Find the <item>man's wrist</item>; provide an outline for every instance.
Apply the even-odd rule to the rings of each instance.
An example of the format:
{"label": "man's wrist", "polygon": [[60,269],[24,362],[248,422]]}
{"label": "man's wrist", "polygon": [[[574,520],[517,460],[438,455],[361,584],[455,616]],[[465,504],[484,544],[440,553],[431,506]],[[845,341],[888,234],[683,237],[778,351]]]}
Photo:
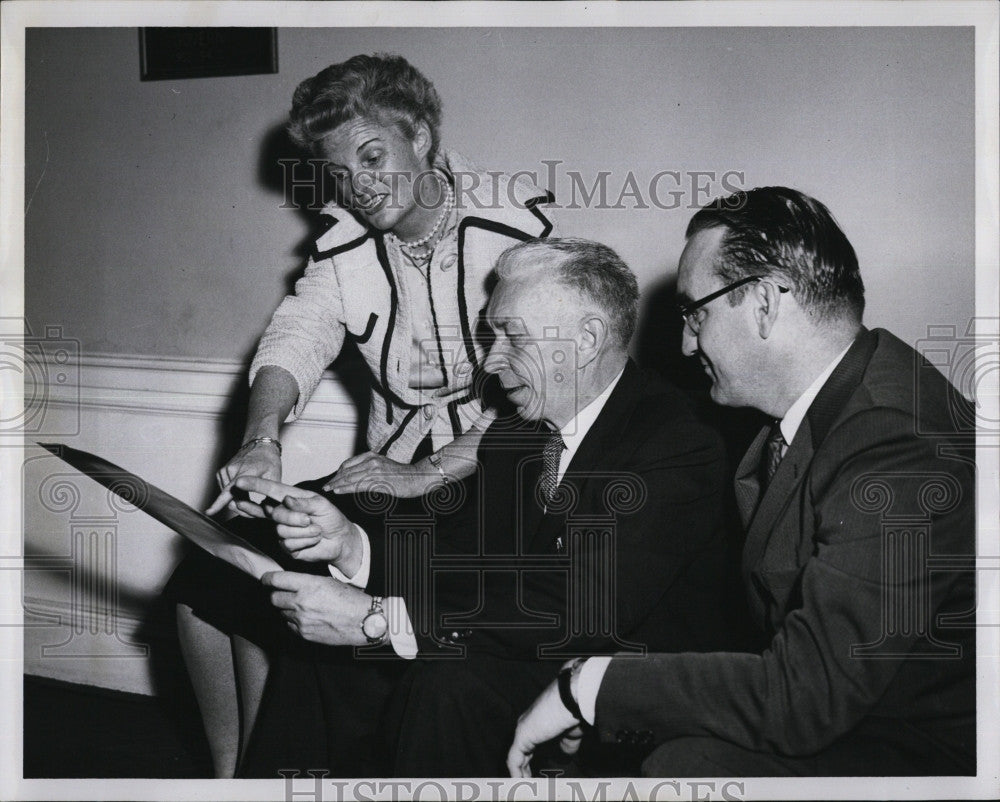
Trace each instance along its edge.
{"label": "man's wrist", "polygon": [[394,596],[384,598],[384,605],[389,625],[389,642],[398,656],[404,659],[415,659],[419,652],[419,646],[413,628],[412,622],[407,611],[405,600],[401,597]]}
{"label": "man's wrist", "polygon": [[442,484],[446,485],[450,483],[451,478],[445,471],[442,464],[442,455],[440,451],[428,455],[427,460],[432,468],[438,473]]}
{"label": "man's wrist", "polygon": [[364,555],[364,540],[359,527],[349,523],[347,533],[342,536],[344,544],[340,555],[332,564],[347,577],[354,577],[362,566]]}
{"label": "man's wrist", "polygon": [[594,725],[596,721],[596,702],[604,675],[612,661],[612,656],[595,656],[586,660],[582,666],[576,677],[576,687],[574,691],[574,697],[577,701],[585,721]]}
{"label": "man's wrist", "polygon": [[586,658],[581,657],[574,660],[560,671],[558,678],[558,690],[563,704],[570,713],[579,721],[583,722],[584,718],[576,698],[576,684],[575,680]]}

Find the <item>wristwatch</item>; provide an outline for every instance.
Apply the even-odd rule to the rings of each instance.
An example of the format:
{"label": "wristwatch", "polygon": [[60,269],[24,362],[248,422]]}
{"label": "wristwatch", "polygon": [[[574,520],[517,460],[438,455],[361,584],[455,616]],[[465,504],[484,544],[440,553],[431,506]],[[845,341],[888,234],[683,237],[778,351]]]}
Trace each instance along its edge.
{"label": "wristwatch", "polygon": [[562,703],[566,708],[577,720],[582,722],[584,718],[574,694],[574,681],[578,675],[583,664],[587,658],[579,656],[559,672],[558,679],[558,689]]}
{"label": "wristwatch", "polygon": [[432,466],[436,468],[441,477],[442,482],[445,486],[450,483],[450,478],[443,469],[441,456],[437,451],[428,455],[428,459]]}
{"label": "wristwatch", "polygon": [[369,610],[361,624],[362,631],[369,645],[381,645],[385,642],[388,632],[388,620],[382,605],[383,597],[379,596],[374,596]]}

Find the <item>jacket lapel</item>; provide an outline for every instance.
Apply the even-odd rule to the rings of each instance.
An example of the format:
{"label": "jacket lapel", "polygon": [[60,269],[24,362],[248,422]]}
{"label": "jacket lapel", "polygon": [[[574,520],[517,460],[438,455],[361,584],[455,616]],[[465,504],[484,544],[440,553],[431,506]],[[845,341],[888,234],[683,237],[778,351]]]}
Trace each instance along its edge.
{"label": "jacket lapel", "polygon": [[540,435],[537,447],[526,453],[523,459],[519,461],[516,468],[518,475],[518,502],[521,507],[518,518],[520,530],[519,553],[530,553],[536,534],[544,516],[543,509],[538,500],[536,490],[541,472],[542,459],[541,455],[545,438]]}
{"label": "jacket lapel", "polygon": [[760,499],[760,473],[759,469],[761,457],[768,437],[769,427],[765,426],[757,436],[742,459],[735,475],[735,493],[738,510],[744,530],[748,530],[753,515],[759,505]]}
{"label": "jacket lapel", "polygon": [[[614,468],[618,448],[622,442],[628,440],[625,436],[641,391],[640,371],[629,358],[622,376],[567,467],[562,481],[573,483],[576,497],[582,498],[591,480],[588,473],[597,466],[601,467],[603,473]],[[550,544],[565,531],[566,515],[549,513],[541,516],[535,533],[530,542],[530,551],[548,553],[552,551]]]}
{"label": "jacket lapel", "polygon": [[[756,511],[751,513],[751,519],[744,547],[744,569],[758,564],[767,543],[773,533],[774,524],[792,499],[796,488],[803,478],[814,454],[807,416],[802,423],[771,481],[761,496]],[[760,452],[753,467],[754,473],[758,474]],[[769,427],[762,434],[766,442]]]}
{"label": "jacket lapel", "polygon": [[[774,533],[775,524],[792,499],[812,460],[835,420],[861,381],[877,343],[877,337],[867,329],[863,329],[855,341],[816,396],[767,488],[761,496],[756,511],[752,512],[744,548],[743,562],[744,571],[748,571],[760,561],[767,543]],[[759,480],[756,476],[768,430],[766,428],[756,439],[741,464],[736,481],[736,492],[742,516],[744,509],[741,495],[746,499],[752,486],[759,488]]]}

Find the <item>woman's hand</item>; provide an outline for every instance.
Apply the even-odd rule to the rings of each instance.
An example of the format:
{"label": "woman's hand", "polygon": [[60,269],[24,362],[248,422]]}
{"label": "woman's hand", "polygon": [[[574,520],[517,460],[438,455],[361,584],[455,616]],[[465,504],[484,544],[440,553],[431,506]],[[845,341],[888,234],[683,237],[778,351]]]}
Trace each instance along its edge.
{"label": "woman's hand", "polygon": [[281,457],[276,443],[268,442],[257,442],[241,450],[225,465],[218,471],[216,477],[222,491],[212,504],[206,511],[206,515],[213,515],[226,507],[235,514],[245,517],[262,517],[263,512],[260,506],[247,499],[233,499],[232,491],[234,484],[239,477],[258,477],[280,483],[282,474]]}
{"label": "woman's hand", "polygon": [[413,465],[398,462],[372,452],[367,452],[345,460],[331,480],[324,485],[323,490],[338,494],[376,490],[398,497],[414,497],[422,495],[440,476],[433,469],[429,471],[421,469],[420,463]]}

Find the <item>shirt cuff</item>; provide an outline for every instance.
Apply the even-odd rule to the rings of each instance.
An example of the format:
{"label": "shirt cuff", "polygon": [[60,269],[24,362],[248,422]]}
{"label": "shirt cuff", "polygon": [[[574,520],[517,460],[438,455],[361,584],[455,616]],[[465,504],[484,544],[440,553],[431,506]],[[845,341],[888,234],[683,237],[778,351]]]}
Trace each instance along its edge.
{"label": "shirt cuff", "polygon": [[593,725],[596,717],[596,702],[599,690],[605,673],[612,660],[612,656],[601,656],[588,658],[581,668],[578,678],[577,693],[577,701],[582,715],[587,723]]}
{"label": "shirt cuff", "polygon": [[418,645],[406,607],[405,600],[401,597],[387,597],[384,601],[389,629],[389,640],[394,650],[399,657],[409,660],[416,658],[418,651]]}
{"label": "shirt cuff", "polygon": [[366,588],[370,576],[371,558],[370,542],[364,530],[356,524],[352,524],[361,539],[362,545],[362,552],[361,565],[353,577],[347,577],[342,571],[332,564],[328,564],[328,569],[332,577],[338,580],[362,589]]}

